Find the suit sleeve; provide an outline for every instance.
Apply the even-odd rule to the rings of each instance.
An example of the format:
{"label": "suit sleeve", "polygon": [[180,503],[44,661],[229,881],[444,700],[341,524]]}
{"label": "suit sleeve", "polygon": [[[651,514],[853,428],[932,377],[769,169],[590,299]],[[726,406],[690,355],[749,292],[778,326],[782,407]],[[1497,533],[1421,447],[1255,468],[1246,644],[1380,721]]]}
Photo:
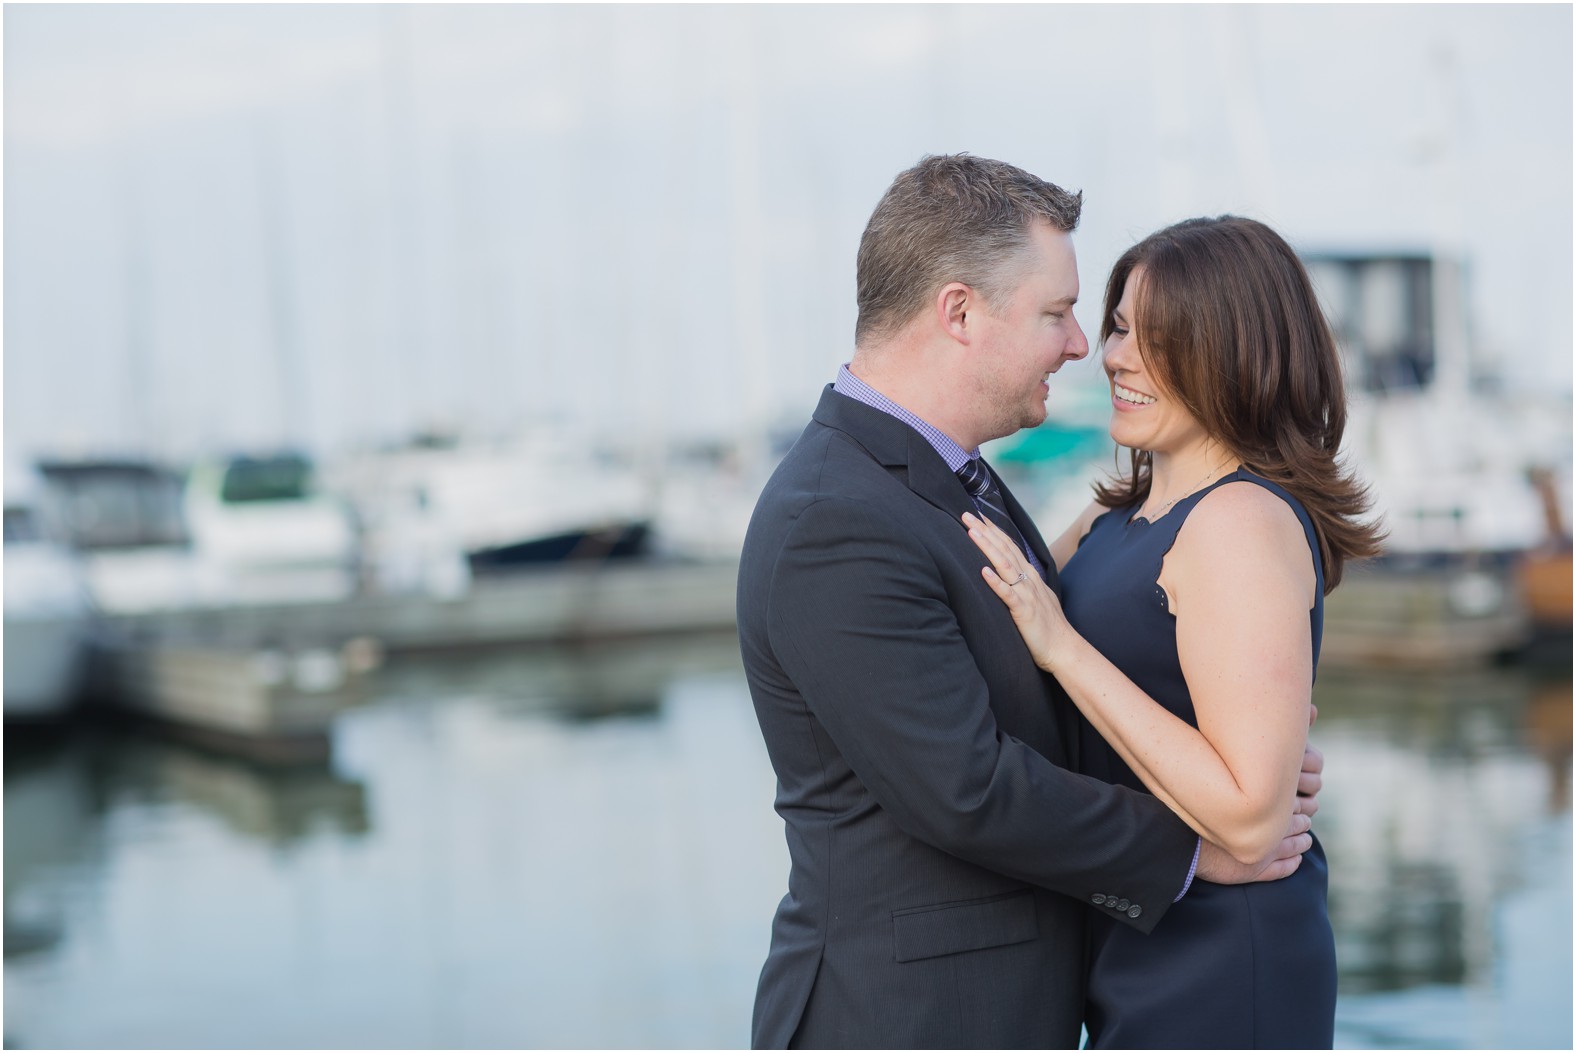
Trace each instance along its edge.
{"label": "suit sleeve", "polygon": [[772,576],[768,628],[773,653],[863,785],[903,831],[952,855],[1088,903],[1095,895],[1120,897],[1141,908],[1136,919],[1123,912],[1121,920],[1148,933],[1183,887],[1198,842],[1192,831],[1155,798],[1062,769],[998,728],[989,704],[988,689],[951,609],[933,556],[887,512],[864,501],[822,498],[804,509],[790,532]]}

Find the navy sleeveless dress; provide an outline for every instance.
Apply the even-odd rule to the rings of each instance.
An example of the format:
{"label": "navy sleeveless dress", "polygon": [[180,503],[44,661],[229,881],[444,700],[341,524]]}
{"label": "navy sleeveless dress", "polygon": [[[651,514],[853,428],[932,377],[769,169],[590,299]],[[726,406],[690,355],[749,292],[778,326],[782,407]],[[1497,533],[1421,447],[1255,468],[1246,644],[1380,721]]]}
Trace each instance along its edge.
{"label": "navy sleeveless dress", "polygon": [[[1282,881],[1229,886],[1197,880],[1148,937],[1091,911],[1087,1021],[1090,1048],[1332,1048],[1336,985],[1335,947],[1326,909],[1327,863],[1317,840],[1296,872]],[[1155,522],[1130,518],[1137,508],[1114,509],[1098,517],[1061,574],[1066,614],[1079,633],[1157,702],[1195,727],[1197,722],[1177,655],[1175,621],[1158,581],[1163,560],[1191,509],[1211,490],[1237,479],[1259,484],[1289,502],[1304,527],[1319,580],[1310,626],[1315,667],[1321,642],[1324,580],[1312,523],[1300,503],[1280,486],[1241,469],[1179,502]],[[1106,781],[1144,790],[1142,783],[1087,722],[1081,722],[1081,771]]]}

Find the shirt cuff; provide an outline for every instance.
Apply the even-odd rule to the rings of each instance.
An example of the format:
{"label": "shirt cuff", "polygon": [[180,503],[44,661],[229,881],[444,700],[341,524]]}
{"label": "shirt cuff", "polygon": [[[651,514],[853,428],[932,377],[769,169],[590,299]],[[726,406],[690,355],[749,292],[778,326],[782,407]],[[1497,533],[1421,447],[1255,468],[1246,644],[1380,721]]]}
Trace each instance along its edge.
{"label": "shirt cuff", "polygon": [[1178,902],[1185,896],[1190,888],[1196,874],[1202,847],[1202,838],[1200,837],[1197,843],[1191,864],[1182,889],[1172,902]]}

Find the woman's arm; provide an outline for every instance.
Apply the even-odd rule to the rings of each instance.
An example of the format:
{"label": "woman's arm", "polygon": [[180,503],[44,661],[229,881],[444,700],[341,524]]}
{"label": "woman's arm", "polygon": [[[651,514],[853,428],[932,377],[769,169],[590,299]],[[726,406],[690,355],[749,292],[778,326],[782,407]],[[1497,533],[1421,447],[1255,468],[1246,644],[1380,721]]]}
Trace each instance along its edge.
{"label": "woman's arm", "polygon": [[1094,520],[1107,509],[1097,502],[1091,502],[1067,529],[1049,545],[1049,552],[1058,570],[1064,569],[1068,561],[1076,551],[1079,543],[1092,526]]}
{"label": "woman's arm", "polygon": [[971,532],[998,570],[983,574],[1008,605],[1038,663],[1057,678],[1087,718],[1152,792],[1200,834],[1245,862],[1259,859],[1283,836],[1287,812],[1293,808],[1310,713],[1312,662],[1308,617],[1316,585],[1310,555],[1300,524],[1282,500],[1250,483],[1221,486],[1194,509],[1167,558],[1163,578],[1176,613],[1178,652],[1200,726],[1195,729],[1156,703],[1069,627],[1053,593],[1034,578],[1009,587],[1021,569],[1012,564],[1016,547],[987,524],[970,521]]}

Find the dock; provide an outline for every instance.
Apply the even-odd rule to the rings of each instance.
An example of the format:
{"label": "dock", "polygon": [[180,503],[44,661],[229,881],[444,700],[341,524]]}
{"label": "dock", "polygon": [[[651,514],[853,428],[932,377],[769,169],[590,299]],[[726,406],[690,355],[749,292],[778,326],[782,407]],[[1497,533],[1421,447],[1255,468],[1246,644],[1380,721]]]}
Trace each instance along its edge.
{"label": "dock", "polygon": [[328,755],[330,730],[336,715],[364,698],[367,679],[385,655],[596,641],[725,630],[733,627],[736,563],[562,563],[476,579],[464,595],[452,598],[361,594],[337,601],[198,607],[106,615],[95,654],[95,693],[118,712],[159,723],[213,747],[264,761],[319,761]]}
{"label": "dock", "polygon": [[1426,669],[1456,669],[1485,664],[1525,646],[1532,632],[1529,613],[1517,580],[1507,567],[1406,567],[1357,564],[1350,568],[1337,589],[1326,599],[1321,664],[1344,666],[1387,666]]}
{"label": "dock", "polygon": [[454,599],[415,595],[357,595],[339,601],[186,608],[110,616],[108,622],[119,634],[138,639],[243,647],[338,647],[350,639],[368,638],[388,652],[423,651],[529,643],[550,643],[718,629],[733,626],[736,563],[627,563],[556,564],[475,579],[466,593]]}

